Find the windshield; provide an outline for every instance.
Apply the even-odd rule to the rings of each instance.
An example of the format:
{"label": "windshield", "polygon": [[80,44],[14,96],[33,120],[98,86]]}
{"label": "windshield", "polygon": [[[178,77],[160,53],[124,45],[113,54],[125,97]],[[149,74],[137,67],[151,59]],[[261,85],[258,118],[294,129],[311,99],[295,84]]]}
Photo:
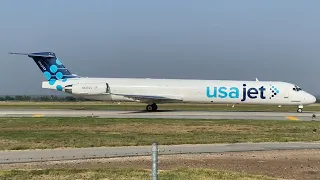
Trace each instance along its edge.
{"label": "windshield", "polygon": [[295,85],[293,89],[295,91],[301,91],[302,90],[299,86]]}

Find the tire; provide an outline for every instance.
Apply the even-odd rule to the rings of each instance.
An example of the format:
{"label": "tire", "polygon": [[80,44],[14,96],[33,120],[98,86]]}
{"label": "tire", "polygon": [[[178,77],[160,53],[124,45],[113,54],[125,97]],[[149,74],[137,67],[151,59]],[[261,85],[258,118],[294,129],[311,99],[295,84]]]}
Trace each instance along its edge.
{"label": "tire", "polygon": [[153,111],[157,111],[158,107],[156,104],[153,104]]}
{"label": "tire", "polygon": [[298,107],[297,112],[302,113],[302,109],[300,107],[299,109]]}
{"label": "tire", "polygon": [[147,111],[149,112],[153,111],[154,107],[151,105],[147,105],[146,108]]}

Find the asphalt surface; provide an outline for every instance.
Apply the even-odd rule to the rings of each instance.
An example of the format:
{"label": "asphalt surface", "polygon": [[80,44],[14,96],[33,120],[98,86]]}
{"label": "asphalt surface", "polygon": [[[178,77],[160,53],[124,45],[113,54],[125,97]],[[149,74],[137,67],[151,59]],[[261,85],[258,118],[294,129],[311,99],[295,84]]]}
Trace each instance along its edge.
{"label": "asphalt surface", "polygon": [[[0,152],[0,164],[20,163],[48,161],[65,160],[87,159],[98,158],[123,157],[130,156],[140,156],[151,155],[152,147],[151,145],[149,146],[143,146],[121,147],[106,147],[84,148],[65,149],[31,150],[5,151]],[[183,154],[198,153],[212,153],[235,152],[255,151],[278,150],[290,150],[313,149],[320,149],[320,143],[312,143],[295,142],[291,143],[250,143],[228,144],[217,144],[213,145],[209,144],[205,145],[179,145],[163,146],[159,146],[159,155]]]}
{"label": "asphalt surface", "polygon": [[[0,117],[85,117],[112,118],[170,118],[193,119],[246,119],[269,120],[312,120],[312,115],[314,112],[293,113],[281,112],[236,112],[200,111],[160,111],[156,112],[136,111],[109,110],[105,111],[106,110],[60,110],[28,109],[0,109]],[[319,111],[314,114],[319,114]],[[313,119],[317,121],[317,118]]]}

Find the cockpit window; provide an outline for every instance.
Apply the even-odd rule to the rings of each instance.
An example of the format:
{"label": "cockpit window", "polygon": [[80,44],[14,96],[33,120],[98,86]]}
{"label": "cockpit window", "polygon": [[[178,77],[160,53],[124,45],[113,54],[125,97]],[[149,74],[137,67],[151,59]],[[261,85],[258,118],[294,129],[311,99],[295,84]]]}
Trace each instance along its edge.
{"label": "cockpit window", "polygon": [[295,85],[293,89],[295,91],[301,91],[302,89],[300,87]]}

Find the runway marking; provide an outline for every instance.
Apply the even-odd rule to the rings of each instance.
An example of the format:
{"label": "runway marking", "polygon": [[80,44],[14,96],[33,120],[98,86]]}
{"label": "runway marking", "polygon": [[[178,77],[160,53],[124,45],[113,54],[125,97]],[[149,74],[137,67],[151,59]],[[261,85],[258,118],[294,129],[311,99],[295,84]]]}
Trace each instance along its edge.
{"label": "runway marking", "polygon": [[45,115],[41,114],[36,114],[31,117],[43,117]]}
{"label": "runway marking", "polygon": [[293,116],[286,116],[287,119],[292,120],[299,120],[299,119]]}

